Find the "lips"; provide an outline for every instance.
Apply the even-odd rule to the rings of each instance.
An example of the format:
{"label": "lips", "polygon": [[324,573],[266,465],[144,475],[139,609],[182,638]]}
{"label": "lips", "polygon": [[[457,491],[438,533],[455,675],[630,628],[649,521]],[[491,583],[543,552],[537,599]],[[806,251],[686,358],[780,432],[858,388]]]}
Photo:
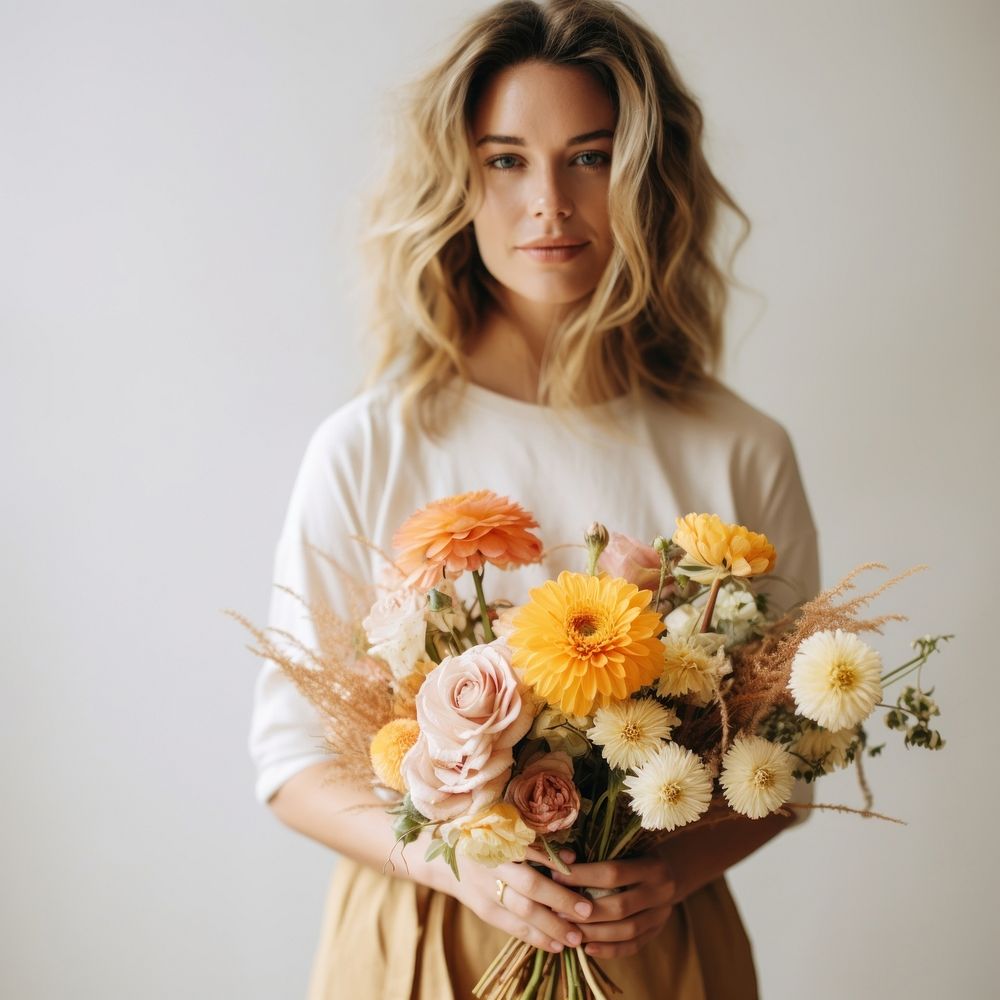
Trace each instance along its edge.
{"label": "lips", "polygon": [[587,243],[554,243],[552,244],[529,245],[516,248],[535,261],[556,263],[570,260],[586,249]]}

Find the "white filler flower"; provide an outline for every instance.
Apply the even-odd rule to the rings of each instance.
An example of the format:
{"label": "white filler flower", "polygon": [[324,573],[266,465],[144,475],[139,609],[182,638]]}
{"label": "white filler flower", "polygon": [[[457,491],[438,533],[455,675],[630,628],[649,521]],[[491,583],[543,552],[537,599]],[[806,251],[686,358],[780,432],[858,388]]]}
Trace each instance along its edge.
{"label": "white filler flower", "polygon": [[695,820],[707,810],[712,796],[712,778],[700,759],[692,752],[674,743],[666,743],[633,775],[627,776],[623,784],[631,795],[633,809],[639,815],[642,827],[649,830],[672,830]]}
{"label": "white filler flower", "polygon": [[799,712],[829,730],[835,731],[855,726],[869,716],[882,697],[881,673],[882,663],[878,653],[851,633],[839,630],[817,632],[801,643],[793,659],[789,686]]}
{"label": "white filler flower", "polygon": [[675,713],[651,698],[613,703],[598,709],[594,717],[594,725],[586,734],[592,742],[602,747],[602,754],[612,767],[625,770],[637,768],[659,749],[663,741],[670,738],[673,727],[679,724],[680,720]]}
{"label": "white filler flower", "polygon": [[720,780],[726,799],[735,811],[754,819],[763,818],[789,800],[794,783],[793,772],[795,760],[784,748],[759,736],[739,736],[723,757]]}

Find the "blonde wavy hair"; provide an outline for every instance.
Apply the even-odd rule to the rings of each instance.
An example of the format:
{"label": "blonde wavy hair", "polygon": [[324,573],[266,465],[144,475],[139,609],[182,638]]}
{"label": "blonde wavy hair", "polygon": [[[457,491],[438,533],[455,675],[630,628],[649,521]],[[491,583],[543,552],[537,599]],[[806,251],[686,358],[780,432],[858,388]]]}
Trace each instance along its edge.
{"label": "blonde wavy hair", "polygon": [[662,41],[624,5],[606,0],[505,0],[478,16],[458,35],[445,57],[401,94],[398,123],[403,129],[392,164],[370,202],[364,250],[372,285],[371,326],[380,350],[366,382],[370,386],[396,367],[407,421],[416,410],[421,427],[432,432],[429,406],[445,383],[468,378],[463,354],[494,298],[489,275],[479,255],[472,224],[480,195],[472,159],[471,121],[479,95],[496,71],[531,60],[590,69],[608,92],[617,113],[608,199],[614,249],[593,294],[571,308],[549,339],[539,375],[538,402],[562,409],[586,405],[641,389],[683,404],[694,387],[710,380],[720,357],[729,279],[713,258],[721,208],[729,208],[742,222],[742,233],[729,255],[728,266],[750,232],[750,221],[712,172],[702,151],[703,115],[693,95],[684,87]]}

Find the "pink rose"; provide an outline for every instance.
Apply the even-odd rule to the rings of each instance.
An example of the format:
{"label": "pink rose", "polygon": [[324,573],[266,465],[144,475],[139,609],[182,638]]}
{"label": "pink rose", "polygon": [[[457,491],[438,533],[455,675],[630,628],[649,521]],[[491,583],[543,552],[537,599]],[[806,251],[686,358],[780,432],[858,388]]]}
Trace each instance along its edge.
{"label": "pink rose", "polygon": [[625,579],[642,589],[648,589],[655,593],[659,584],[660,566],[660,557],[656,550],[623,534],[611,532],[608,546],[604,550],[598,560],[598,568],[608,572],[611,576]]}
{"label": "pink rose", "polygon": [[526,824],[538,833],[543,835],[569,829],[577,819],[581,804],[579,792],[573,780],[573,762],[566,753],[559,751],[546,754],[529,763],[520,774],[511,781],[503,797],[515,806]]}
{"label": "pink rose", "polygon": [[429,673],[416,696],[416,713],[422,736],[402,761],[403,776],[414,805],[429,819],[453,818],[474,805],[481,808],[498,799],[513,763],[512,747],[529,731],[533,720],[532,706],[510,664],[512,651],[505,641],[497,640],[491,644],[475,646],[457,656],[447,657]]}
{"label": "pink rose", "polygon": [[436,760],[451,763],[463,762],[468,768],[481,769],[495,752],[512,748],[530,729],[533,719],[529,699],[522,697],[522,686],[511,665],[512,650],[503,639],[473,647],[456,656],[447,657],[428,674],[416,698],[417,721],[426,736],[431,754]]}
{"label": "pink rose", "polygon": [[509,749],[499,751],[490,758],[485,768],[477,770],[465,767],[461,762],[452,764],[443,763],[433,758],[425,735],[421,734],[416,743],[406,754],[401,765],[404,782],[414,806],[429,819],[437,821],[450,820],[467,813],[474,813],[491,805],[500,798],[512,765],[512,753]]}

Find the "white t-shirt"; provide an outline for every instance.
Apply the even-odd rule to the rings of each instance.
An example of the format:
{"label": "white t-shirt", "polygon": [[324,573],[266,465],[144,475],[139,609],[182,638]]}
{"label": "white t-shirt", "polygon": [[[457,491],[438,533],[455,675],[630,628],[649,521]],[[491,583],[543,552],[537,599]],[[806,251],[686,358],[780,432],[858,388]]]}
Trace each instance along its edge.
{"label": "white t-shirt", "polygon": [[[653,396],[622,397],[586,409],[596,415],[620,418],[607,433],[579,416],[570,423],[565,415],[470,384],[438,441],[404,425],[393,384],[384,382],[348,402],[322,422],[309,441],[294,487],[275,557],[274,582],[345,614],[348,600],[335,570],[312,549],[320,549],[360,581],[373,582],[383,560],[375,550],[350,537],[361,536],[390,554],[392,534],[409,515],[432,500],[481,488],[512,498],[534,514],[547,555],[543,563],[508,572],[486,567],[486,597],[523,603],[530,589],[564,569],[586,570],[583,533],[592,520],[649,544],[656,535],[671,536],[677,515],[707,511],[766,534],[778,550],[776,578],[768,583],[774,602],[784,607],[815,594],[819,587],[816,533],[790,441],[783,427],[719,384],[699,391],[700,411],[689,413]],[[319,716],[274,663],[264,662],[257,680],[249,746],[257,768],[256,797],[264,803],[296,772],[328,757]],[[288,631],[312,648],[318,645],[303,606],[284,591],[273,589],[268,624]],[[471,580],[461,579],[458,592],[472,597]]]}

